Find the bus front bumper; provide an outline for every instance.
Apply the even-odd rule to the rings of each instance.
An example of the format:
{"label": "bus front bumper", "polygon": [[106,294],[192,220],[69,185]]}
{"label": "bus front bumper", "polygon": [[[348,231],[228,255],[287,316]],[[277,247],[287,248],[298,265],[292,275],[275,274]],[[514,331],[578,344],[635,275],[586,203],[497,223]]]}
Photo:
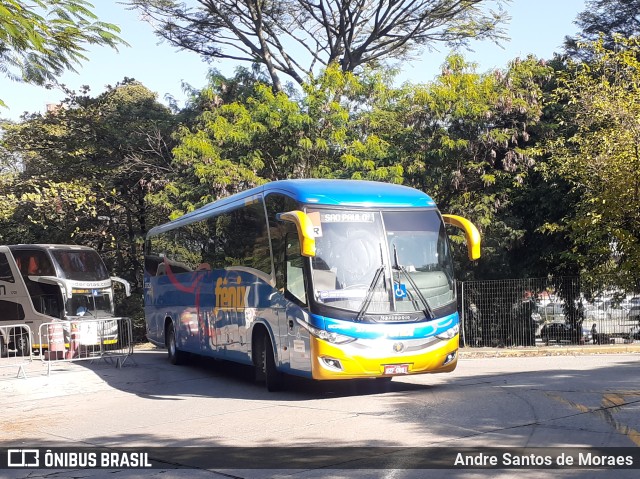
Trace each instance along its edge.
{"label": "bus front bumper", "polygon": [[312,363],[312,378],[321,380],[387,377],[428,373],[441,373],[453,371],[457,365],[459,341],[459,335],[447,340],[433,338],[406,341],[389,339],[369,341],[358,340],[344,345],[336,345],[315,337],[311,337]]}

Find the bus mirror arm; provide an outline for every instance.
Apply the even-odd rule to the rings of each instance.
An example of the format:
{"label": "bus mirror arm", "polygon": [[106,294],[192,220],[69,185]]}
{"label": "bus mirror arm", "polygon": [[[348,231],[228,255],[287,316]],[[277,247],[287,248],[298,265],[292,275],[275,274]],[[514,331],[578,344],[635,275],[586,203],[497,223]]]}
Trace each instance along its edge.
{"label": "bus mirror arm", "polygon": [[279,220],[291,222],[296,225],[301,244],[301,256],[314,257],[316,249],[315,242],[315,237],[313,233],[313,225],[308,215],[301,211],[297,210],[293,210],[288,212],[278,214],[277,217]]}
{"label": "bus mirror arm", "polygon": [[28,277],[31,281],[59,286],[61,290],[64,297],[71,298],[72,296],[72,288],[67,287],[66,281],[60,278],[53,276],[35,276],[29,275]]}
{"label": "bus mirror arm", "polygon": [[115,282],[121,283],[124,286],[125,290],[125,294],[128,298],[131,294],[130,288],[130,284],[128,281],[118,277],[111,277],[110,279]]}
{"label": "bus mirror arm", "polygon": [[481,237],[479,232],[475,225],[466,219],[457,215],[443,214],[442,216],[445,224],[451,225],[464,231],[468,250],[468,256],[470,260],[475,260],[479,259],[481,255],[480,251]]}

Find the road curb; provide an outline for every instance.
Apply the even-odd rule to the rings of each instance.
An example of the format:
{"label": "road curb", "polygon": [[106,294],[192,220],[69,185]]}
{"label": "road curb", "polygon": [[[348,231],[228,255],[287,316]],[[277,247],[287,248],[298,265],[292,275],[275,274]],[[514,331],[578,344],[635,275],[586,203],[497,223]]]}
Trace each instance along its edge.
{"label": "road curb", "polygon": [[508,348],[460,348],[459,353],[460,359],[490,358],[507,357],[527,357],[550,356],[573,356],[588,355],[611,354],[640,354],[640,342],[625,344],[595,345],[569,346],[555,346]]}

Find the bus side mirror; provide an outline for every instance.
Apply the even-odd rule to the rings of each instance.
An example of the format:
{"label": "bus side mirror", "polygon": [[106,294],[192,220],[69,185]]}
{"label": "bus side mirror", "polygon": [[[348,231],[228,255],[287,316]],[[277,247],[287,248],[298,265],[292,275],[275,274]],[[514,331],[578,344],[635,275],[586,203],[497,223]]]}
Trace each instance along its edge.
{"label": "bus side mirror", "polygon": [[465,234],[468,252],[468,256],[470,260],[475,260],[479,259],[481,255],[480,251],[481,239],[480,233],[474,224],[462,217],[455,215],[444,214],[442,216],[445,224],[451,225],[463,230]]}
{"label": "bus side mirror", "polygon": [[291,222],[295,224],[297,228],[300,241],[301,256],[314,257],[316,252],[315,239],[313,232],[313,225],[308,215],[302,211],[296,210],[278,214],[277,218],[281,220]]}

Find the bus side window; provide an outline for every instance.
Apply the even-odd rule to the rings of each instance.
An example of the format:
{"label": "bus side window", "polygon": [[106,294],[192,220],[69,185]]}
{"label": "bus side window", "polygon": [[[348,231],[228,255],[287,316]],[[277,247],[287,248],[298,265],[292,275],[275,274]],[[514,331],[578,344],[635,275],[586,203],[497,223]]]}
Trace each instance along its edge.
{"label": "bus side window", "polygon": [[286,273],[285,282],[286,280],[286,290],[300,302],[306,305],[306,289],[303,265],[303,258],[300,253],[300,243],[296,233],[287,233],[285,236],[285,251]]}
{"label": "bus side window", "polygon": [[[14,322],[19,322],[25,320],[25,315],[22,304],[12,301],[0,300],[0,318],[9,323]],[[0,341],[4,340],[0,336]]]}
{"label": "bus side window", "polygon": [[0,281],[14,283],[15,279],[12,273],[6,256],[4,253],[0,253]]}
{"label": "bus side window", "polygon": [[39,275],[40,273],[40,269],[38,261],[36,257],[34,256],[33,256],[29,258],[28,269],[28,274],[31,275]]}
{"label": "bus side window", "polygon": [[44,252],[38,251],[28,252],[27,271],[27,275],[42,276],[56,276],[55,270],[51,262]]}

